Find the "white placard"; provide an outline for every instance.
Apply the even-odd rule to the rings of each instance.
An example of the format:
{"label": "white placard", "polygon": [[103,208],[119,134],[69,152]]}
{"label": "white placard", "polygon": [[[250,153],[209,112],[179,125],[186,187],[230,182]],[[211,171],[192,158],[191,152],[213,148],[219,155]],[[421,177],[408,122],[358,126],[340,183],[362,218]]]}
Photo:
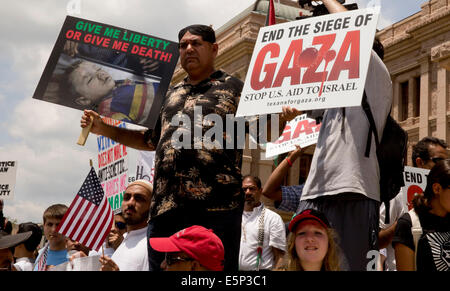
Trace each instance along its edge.
{"label": "white placard", "polygon": [[403,200],[406,204],[409,210],[412,209],[412,204],[411,202],[415,194],[420,194],[424,192],[427,184],[427,177],[430,170],[426,169],[405,166],[403,176],[404,174],[404,179],[405,185],[402,189],[403,193],[402,194],[404,198]]}
{"label": "white placard", "polygon": [[155,151],[139,151],[139,153],[136,165],[137,165],[136,172],[136,180],[144,179],[150,181],[148,182],[153,183],[155,166]]}
{"label": "white placard", "polygon": [[359,106],[361,102],[380,9],[379,7],[371,8],[332,14],[264,27],[260,29],[246,78],[236,116],[247,116],[282,112],[282,106],[288,106],[302,110],[320,109],[353,106]]}
{"label": "white placard", "polygon": [[17,161],[0,161],[0,200],[12,200],[14,197],[14,192],[16,181]]}
{"label": "white placard", "polygon": [[307,118],[306,113],[297,117],[288,123],[286,125],[281,136],[276,142],[272,143],[267,143],[266,148],[266,158],[272,157],[284,153],[289,152],[296,149],[295,145],[299,145],[301,148],[317,143],[320,127],[321,124],[317,125],[315,119]]}

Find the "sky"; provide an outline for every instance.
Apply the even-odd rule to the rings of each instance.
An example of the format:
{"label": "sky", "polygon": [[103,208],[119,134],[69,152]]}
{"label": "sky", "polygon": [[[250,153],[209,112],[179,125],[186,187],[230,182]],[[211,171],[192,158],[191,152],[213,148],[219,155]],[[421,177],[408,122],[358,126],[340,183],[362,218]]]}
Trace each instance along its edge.
{"label": "sky", "polygon": [[[254,0],[110,0],[106,1],[86,0],[19,0],[3,2],[0,12],[0,153],[0,161],[18,160],[15,193],[12,200],[5,200],[4,215],[19,223],[30,221],[41,223],[43,211],[52,204],[61,203],[69,206],[83,182],[89,171],[89,158],[96,164],[97,158],[97,142],[95,134],[90,135],[84,147],[76,144],[80,131],[79,121],[83,112],[47,102],[31,99],[39,81],[66,16],[70,14],[74,16],[112,25],[176,41],[178,32],[182,28],[193,23],[212,24],[214,29],[218,29],[236,15],[253,4]],[[404,0],[400,1],[382,0],[347,0],[346,3],[357,3],[361,9],[374,4],[381,5],[381,15],[378,26],[379,30],[419,11],[425,0]],[[129,175],[134,175],[137,155],[137,151],[129,149]]]}

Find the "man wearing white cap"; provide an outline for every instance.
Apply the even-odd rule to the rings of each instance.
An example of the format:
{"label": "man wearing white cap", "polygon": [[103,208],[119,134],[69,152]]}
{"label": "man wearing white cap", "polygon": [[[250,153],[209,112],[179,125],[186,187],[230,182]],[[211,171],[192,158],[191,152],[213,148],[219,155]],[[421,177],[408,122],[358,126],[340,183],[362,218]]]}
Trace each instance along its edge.
{"label": "man wearing white cap", "polygon": [[153,191],[153,185],[146,180],[138,180],[129,184],[123,196],[122,209],[122,213],[127,226],[127,231],[124,235],[124,239],[111,258],[103,256],[99,259],[102,266],[101,271],[147,271],[149,270],[146,234],[147,222],[149,214],[150,204]]}

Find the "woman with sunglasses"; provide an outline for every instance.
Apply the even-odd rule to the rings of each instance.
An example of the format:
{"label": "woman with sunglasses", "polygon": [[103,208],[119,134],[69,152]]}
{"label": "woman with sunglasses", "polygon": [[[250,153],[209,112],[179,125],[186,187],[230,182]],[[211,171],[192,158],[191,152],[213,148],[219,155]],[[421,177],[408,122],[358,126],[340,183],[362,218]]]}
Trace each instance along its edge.
{"label": "woman with sunglasses", "polygon": [[431,170],[427,178],[427,185],[423,195],[418,195],[412,200],[414,208],[410,212],[405,214],[398,220],[393,241],[395,252],[397,270],[404,271],[408,270],[443,271],[450,271],[450,265],[450,159],[437,161],[435,165]]}
{"label": "woman with sunglasses", "polygon": [[331,228],[327,219],[323,213],[312,209],[307,209],[294,216],[289,224],[288,228],[291,233],[288,240],[288,252],[287,271],[336,271],[340,270],[339,248],[336,242],[336,232]]}

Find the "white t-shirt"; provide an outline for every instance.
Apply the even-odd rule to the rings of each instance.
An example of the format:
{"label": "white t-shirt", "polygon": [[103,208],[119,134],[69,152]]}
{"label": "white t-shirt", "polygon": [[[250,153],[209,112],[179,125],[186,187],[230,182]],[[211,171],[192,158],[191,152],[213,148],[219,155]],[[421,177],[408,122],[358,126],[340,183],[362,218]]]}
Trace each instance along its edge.
{"label": "white t-shirt", "polygon": [[[379,223],[380,229],[386,229],[394,224],[403,214],[408,212],[405,198],[403,194],[403,187],[394,199],[393,198],[390,202],[389,210],[390,214],[390,221],[387,225],[385,222],[385,218],[386,208],[384,202],[380,206],[380,221]],[[388,271],[396,271],[395,251],[391,243],[386,247],[386,265]]]}
{"label": "white t-shirt", "polygon": [[[319,197],[347,192],[360,193],[374,200],[380,201],[379,176],[379,169],[376,154],[375,138],[373,136],[369,159],[365,156],[365,152],[369,128],[369,123],[365,113],[361,106],[345,107],[345,117],[343,108],[332,108],[325,111],[314,155],[311,164],[311,168],[302,193],[301,200],[313,199]],[[365,87],[367,96],[375,122],[380,139],[391,107],[392,99],[392,82],[388,71],[381,59],[372,50]]]}
{"label": "white t-shirt", "polygon": [[114,253],[111,258],[118,266],[121,271],[148,271],[149,269],[148,257],[146,232],[147,228],[145,226],[144,228],[128,232],[124,234],[124,238],[122,242],[119,246]]}
{"label": "white t-shirt", "polygon": [[17,259],[15,265],[14,263],[15,268],[19,271],[33,271],[34,259],[23,257],[24,258],[19,258]]}
{"label": "white t-shirt", "polygon": [[[263,203],[258,207],[254,208],[251,212],[247,211],[243,211],[240,249],[239,262],[239,270],[255,270],[257,259],[258,233],[259,223],[259,218],[264,207]],[[281,217],[276,213],[266,208],[265,210],[264,223],[264,236],[262,257],[262,261],[259,268],[268,270],[274,268],[274,258],[272,250],[272,247],[285,251],[286,247],[286,240],[285,227]]]}
{"label": "white t-shirt", "polygon": [[101,256],[104,254],[105,256],[112,257],[112,256],[114,253],[114,248],[107,247],[106,244],[106,239],[102,246],[103,248],[103,252],[101,247],[98,251],[92,250],[89,252],[89,256]]}

